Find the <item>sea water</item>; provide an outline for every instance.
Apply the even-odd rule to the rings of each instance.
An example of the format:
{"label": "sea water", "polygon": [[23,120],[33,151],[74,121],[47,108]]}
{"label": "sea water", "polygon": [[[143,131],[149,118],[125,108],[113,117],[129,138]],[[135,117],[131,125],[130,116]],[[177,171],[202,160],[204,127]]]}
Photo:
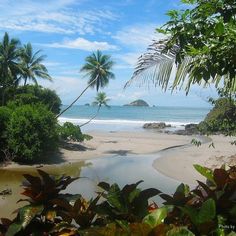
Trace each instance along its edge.
{"label": "sea water", "polygon": [[[164,122],[173,126],[174,127],[179,128],[186,124],[193,123],[198,123],[204,119],[210,108],[205,108],[201,107],[197,108],[185,107],[170,107],[165,106],[151,107],[120,106],[111,106],[108,108],[102,106],[97,116],[87,125],[82,128],[85,130],[104,130],[108,131],[129,130],[138,130],[142,129],[143,124],[150,122]],[[96,114],[98,107],[93,106],[74,105],[60,117],[59,120],[60,122],[64,122],[68,121],[80,125],[86,122]],[[63,110],[66,106],[62,106]]]}

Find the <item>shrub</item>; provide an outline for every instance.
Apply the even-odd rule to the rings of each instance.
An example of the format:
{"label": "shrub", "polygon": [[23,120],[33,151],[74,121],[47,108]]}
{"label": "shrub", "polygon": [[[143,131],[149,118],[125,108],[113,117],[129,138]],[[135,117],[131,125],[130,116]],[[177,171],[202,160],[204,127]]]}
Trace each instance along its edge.
{"label": "shrub", "polygon": [[236,133],[236,105],[234,100],[230,100],[229,98],[219,98],[219,99],[215,101],[215,105],[212,110],[208,113],[204,121],[199,124],[199,130],[203,133],[211,134],[214,133],[222,133],[226,135],[235,135]]}
{"label": "shrub", "polygon": [[58,127],[58,130],[60,139],[65,140],[72,141],[76,141],[81,142],[85,140],[90,140],[92,137],[88,135],[82,133],[80,127],[73,124],[74,123],[69,122],[65,122],[63,125]]}
{"label": "shrub", "polygon": [[4,153],[4,152],[7,148],[7,138],[6,131],[7,125],[10,119],[12,111],[7,107],[3,106],[4,107],[0,107],[0,159],[3,159],[5,154]]}
{"label": "shrub", "polygon": [[22,162],[35,161],[40,158],[41,158],[49,152],[55,150],[57,143],[58,137],[56,127],[57,122],[53,113],[48,110],[45,106],[39,104],[37,105],[25,105],[18,107],[14,110],[7,126],[7,143],[10,149],[14,154],[16,156],[16,160]]}
{"label": "shrub", "polygon": [[29,104],[33,105],[34,104],[41,103],[45,105],[51,111],[55,114],[58,114],[60,111],[61,101],[55,91],[36,85],[25,85],[27,86],[22,86],[17,88],[13,95],[9,98],[8,99],[8,105],[10,102],[11,106],[19,106]]}

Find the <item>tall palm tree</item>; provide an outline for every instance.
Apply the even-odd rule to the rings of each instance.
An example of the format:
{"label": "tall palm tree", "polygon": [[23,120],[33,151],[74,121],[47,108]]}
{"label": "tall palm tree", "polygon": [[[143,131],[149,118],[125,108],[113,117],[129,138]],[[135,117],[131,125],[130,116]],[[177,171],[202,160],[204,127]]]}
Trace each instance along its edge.
{"label": "tall palm tree", "polygon": [[99,92],[95,98],[95,100],[92,104],[95,106],[99,106],[98,107],[96,114],[90,119],[86,122],[79,126],[81,127],[89,123],[98,115],[100,110],[102,106],[108,107],[109,108],[108,104],[106,103],[111,100],[107,98],[106,93],[102,92]]}
{"label": "tall palm tree", "polygon": [[32,46],[31,43],[27,43],[29,44],[24,45],[22,49],[21,48],[20,59],[20,64],[23,71],[22,72],[22,77],[24,81],[24,85],[26,85],[28,80],[32,80],[36,85],[37,83],[37,77],[40,78],[46,79],[50,81],[52,80],[52,79],[48,73],[48,72],[47,68],[41,63],[44,61],[45,57],[45,55],[39,55],[39,54],[41,51],[40,50],[34,53],[33,52]]}
{"label": "tall palm tree", "polygon": [[113,79],[115,77],[113,73],[110,71],[114,64],[114,62],[110,60],[110,56],[108,55],[104,55],[100,52],[102,51],[97,50],[96,53],[93,53],[85,59],[86,63],[81,69],[81,72],[86,72],[85,76],[89,78],[88,82],[89,86],[93,88],[96,87],[97,92],[100,88],[106,87],[105,86],[109,83],[109,79]]}
{"label": "tall palm tree", "polygon": [[115,75],[111,72],[112,66],[113,68],[114,63],[109,55],[103,55],[101,51],[97,50],[95,54],[95,52],[91,55],[87,57],[86,57],[85,61],[86,61],[85,65],[81,68],[81,72],[86,72],[85,77],[89,77],[88,84],[86,87],[74,101],[65,109],[58,114],[56,118],[60,116],[77,102],[79,98],[83,95],[88,88],[92,87],[92,88],[96,87],[97,92],[101,86],[101,88],[102,88],[108,85],[110,79],[114,79]]}
{"label": "tall palm tree", "polygon": [[2,96],[1,101],[2,99],[2,104],[4,104],[5,96],[5,89],[10,86],[15,86],[17,83],[18,79],[17,77],[21,71],[21,68],[19,64],[19,51],[20,41],[14,38],[10,39],[8,33],[5,33],[2,42],[0,42],[0,85]]}

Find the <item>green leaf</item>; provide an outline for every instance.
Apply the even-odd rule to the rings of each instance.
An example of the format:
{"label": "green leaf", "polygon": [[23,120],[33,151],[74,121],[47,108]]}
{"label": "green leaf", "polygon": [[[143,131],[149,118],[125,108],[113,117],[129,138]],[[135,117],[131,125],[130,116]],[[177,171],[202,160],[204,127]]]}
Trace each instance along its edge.
{"label": "green leaf", "polygon": [[5,236],[13,236],[20,231],[22,227],[21,223],[14,223],[10,225],[7,231]]}
{"label": "green leaf", "polygon": [[124,211],[125,206],[123,206],[121,199],[121,192],[119,186],[116,184],[112,184],[107,194],[107,199],[109,203],[110,204],[118,209],[122,211],[123,209]]}
{"label": "green leaf", "polygon": [[181,0],[182,3],[187,4],[193,4],[197,1],[195,0]]}
{"label": "green leaf", "polygon": [[210,181],[215,184],[214,178],[213,175],[213,171],[210,169],[206,167],[201,166],[201,165],[196,164],[194,165],[193,165],[196,170],[202,175],[208,179]]}
{"label": "green leaf", "polygon": [[198,220],[199,224],[209,221],[215,218],[216,212],[216,208],[215,201],[213,199],[209,199],[203,203],[200,209],[198,216]]}
{"label": "green leaf", "polygon": [[216,34],[220,36],[221,35],[224,33],[224,26],[223,22],[218,22],[215,27],[215,30]]}
{"label": "green leaf", "polygon": [[187,196],[189,194],[190,190],[189,186],[185,184],[181,183],[177,188],[176,191],[177,193],[181,193],[185,196]]}
{"label": "green leaf", "polygon": [[176,227],[168,231],[166,235],[169,236],[195,236],[192,232],[185,227]]}
{"label": "green leaf", "polygon": [[43,205],[38,205],[34,206],[28,205],[20,209],[19,213],[20,215],[20,221],[22,228],[24,228],[33,220],[36,215],[41,214],[44,208]]}
{"label": "green leaf", "polygon": [[167,217],[168,209],[165,207],[161,207],[163,208],[160,208],[156,210],[144,217],[143,222],[144,223],[145,223],[151,226],[151,228],[153,228],[162,223],[163,223],[164,219]]}
{"label": "green leaf", "polygon": [[137,196],[139,196],[139,195],[141,191],[140,189],[134,189],[129,195],[128,197],[129,203],[133,203],[132,202]]}

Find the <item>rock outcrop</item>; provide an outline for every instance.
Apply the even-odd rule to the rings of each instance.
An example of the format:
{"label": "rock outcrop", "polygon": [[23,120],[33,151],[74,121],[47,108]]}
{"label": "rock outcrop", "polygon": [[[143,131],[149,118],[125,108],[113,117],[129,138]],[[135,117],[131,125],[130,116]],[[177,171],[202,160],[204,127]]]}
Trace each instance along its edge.
{"label": "rock outcrop", "polygon": [[148,129],[163,129],[169,127],[171,127],[171,125],[167,125],[167,124],[163,122],[160,122],[156,123],[145,123],[143,126],[143,128]]}
{"label": "rock outcrop", "polygon": [[185,124],[185,129],[181,130],[178,130],[174,132],[174,134],[183,135],[190,135],[199,134],[199,132],[197,128],[198,126],[198,124],[187,124],[186,126]]}

